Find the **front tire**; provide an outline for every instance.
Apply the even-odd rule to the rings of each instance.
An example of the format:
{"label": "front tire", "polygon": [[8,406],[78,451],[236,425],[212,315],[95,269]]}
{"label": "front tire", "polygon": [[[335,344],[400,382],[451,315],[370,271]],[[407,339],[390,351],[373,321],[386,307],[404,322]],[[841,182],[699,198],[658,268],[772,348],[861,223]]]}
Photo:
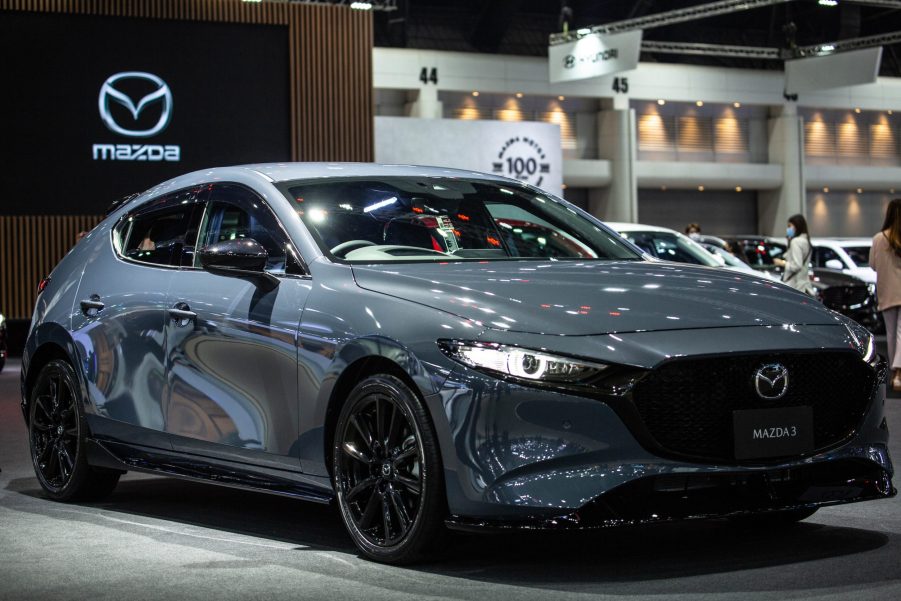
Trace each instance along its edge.
{"label": "front tire", "polygon": [[98,500],[110,494],[118,482],[121,472],[90,467],[86,459],[86,441],[87,429],[83,411],[83,403],[74,370],[66,361],[54,360],[46,364],[39,373],[32,390],[29,405],[29,438],[32,461],[37,478],[46,495],[52,499],[61,501]]}
{"label": "front tire", "polygon": [[338,418],[334,439],[332,463],[333,481],[343,521],[354,542],[365,556],[376,561],[395,564],[406,564],[425,559],[438,546],[445,532],[444,522],[447,512],[442,466],[436,436],[427,412],[420,398],[398,378],[387,374],[367,377],[353,389]]}

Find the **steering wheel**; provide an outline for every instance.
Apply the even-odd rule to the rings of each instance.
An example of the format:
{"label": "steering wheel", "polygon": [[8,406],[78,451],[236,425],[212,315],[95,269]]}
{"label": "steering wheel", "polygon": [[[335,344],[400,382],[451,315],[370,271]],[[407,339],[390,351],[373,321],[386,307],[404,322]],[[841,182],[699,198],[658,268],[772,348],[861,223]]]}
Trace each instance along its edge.
{"label": "steering wheel", "polygon": [[351,240],[342,243],[330,249],[330,253],[336,256],[343,257],[349,251],[368,246],[375,246],[376,243],[366,240]]}

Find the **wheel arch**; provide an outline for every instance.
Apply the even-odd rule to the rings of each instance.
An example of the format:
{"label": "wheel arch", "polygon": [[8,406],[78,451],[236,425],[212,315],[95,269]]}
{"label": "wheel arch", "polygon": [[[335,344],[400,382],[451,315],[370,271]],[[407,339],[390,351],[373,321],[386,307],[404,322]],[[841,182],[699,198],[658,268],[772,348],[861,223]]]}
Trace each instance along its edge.
{"label": "wheel arch", "polygon": [[89,399],[82,371],[78,369],[77,352],[74,341],[68,331],[59,324],[52,322],[44,322],[36,327],[29,336],[23,354],[21,378],[22,410],[27,424],[28,420],[28,404],[33,386],[42,368],[49,362],[55,359],[60,359],[69,363],[73,367],[83,399]]}
{"label": "wheel arch", "polygon": [[383,374],[395,376],[416,393],[427,408],[425,397],[437,391],[435,377],[410,350],[394,340],[382,337],[369,337],[355,340],[343,346],[336,356],[329,373],[332,377],[324,379],[320,397],[324,412],[322,420],[323,428],[322,453],[326,469],[331,477],[331,448],[334,441],[334,431],[340,411],[353,388],[364,378],[372,375]]}

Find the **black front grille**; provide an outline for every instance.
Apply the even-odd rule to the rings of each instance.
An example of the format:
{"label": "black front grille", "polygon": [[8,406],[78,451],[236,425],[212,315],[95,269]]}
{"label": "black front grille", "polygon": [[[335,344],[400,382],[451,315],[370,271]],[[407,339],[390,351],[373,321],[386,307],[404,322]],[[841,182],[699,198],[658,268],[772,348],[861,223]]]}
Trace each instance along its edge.
{"label": "black front grille", "polygon": [[821,292],[823,303],[830,308],[840,308],[847,307],[864,303],[869,295],[869,292],[866,286],[833,286],[826,289]]}
{"label": "black front grille", "polygon": [[[815,448],[820,449],[832,446],[848,438],[859,424],[873,395],[876,375],[854,352],[822,352],[814,354],[793,353],[731,356],[672,360],[649,373],[633,390],[633,401],[649,433],[664,450],[678,455],[730,462],[734,462],[733,411],[809,405],[813,410]],[[763,400],[754,389],[753,376],[760,365],[780,362],[789,370],[789,385],[785,396],[777,400]]]}

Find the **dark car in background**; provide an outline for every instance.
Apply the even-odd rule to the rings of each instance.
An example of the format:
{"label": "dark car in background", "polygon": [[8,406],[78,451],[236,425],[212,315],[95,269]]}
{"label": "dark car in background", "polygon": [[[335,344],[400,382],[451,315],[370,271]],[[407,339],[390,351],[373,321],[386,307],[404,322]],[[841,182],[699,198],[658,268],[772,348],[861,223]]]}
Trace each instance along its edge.
{"label": "dark car in background", "polygon": [[[358,164],[265,164],[200,171],[167,181],[116,208],[57,265],[38,297],[22,363],[22,405],[35,472],[46,496],[62,501],[100,498],[112,492],[121,474],[130,470],[175,476],[335,505],[359,552],[380,562],[407,563],[440,549],[445,529],[582,529],[708,517],[740,517],[774,525],[803,520],[822,506],[894,497],[883,410],[886,366],[866,329],[788,287],[737,271],[652,259],[600,221],[559,198],[514,180],[452,169]],[[662,255],[683,250],[678,244],[659,248]]]}
{"label": "dark car in background", "polygon": [[[844,273],[840,270],[817,266],[811,261],[812,283],[820,300],[828,307],[849,317],[876,333],[884,331],[884,324],[878,311],[874,285],[868,283],[857,277]],[[740,258],[747,262],[753,269],[777,278],[781,276],[782,268],[775,265],[774,259],[783,257],[787,249],[787,244],[782,240],[763,236],[746,235],[732,237],[728,236],[722,237]]]}

